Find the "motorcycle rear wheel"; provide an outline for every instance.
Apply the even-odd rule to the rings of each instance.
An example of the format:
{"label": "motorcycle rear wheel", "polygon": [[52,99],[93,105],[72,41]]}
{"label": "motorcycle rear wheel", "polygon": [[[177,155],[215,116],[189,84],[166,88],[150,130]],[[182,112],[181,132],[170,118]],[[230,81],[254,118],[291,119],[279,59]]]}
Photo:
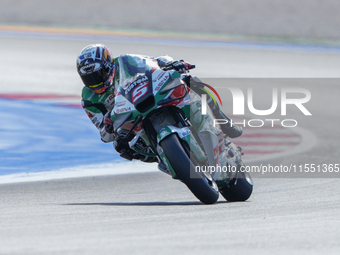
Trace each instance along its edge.
{"label": "motorcycle rear wheel", "polygon": [[240,171],[240,167],[244,165],[241,163],[238,168],[238,170],[236,178],[230,181],[226,186],[221,189],[220,188],[220,192],[225,199],[230,202],[246,201],[251,195],[253,190],[253,182],[251,177],[249,173]]}
{"label": "motorcycle rear wheel", "polygon": [[162,140],[160,144],[168,160],[178,176],[186,185],[190,190],[202,203],[207,204],[211,204],[215,203],[218,199],[219,195],[219,191],[215,182],[209,173],[203,173],[199,171],[197,172],[193,171],[194,167],[199,165],[198,161],[194,156],[190,155],[190,150],[187,145],[182,143],[176,134],[172,134]]}

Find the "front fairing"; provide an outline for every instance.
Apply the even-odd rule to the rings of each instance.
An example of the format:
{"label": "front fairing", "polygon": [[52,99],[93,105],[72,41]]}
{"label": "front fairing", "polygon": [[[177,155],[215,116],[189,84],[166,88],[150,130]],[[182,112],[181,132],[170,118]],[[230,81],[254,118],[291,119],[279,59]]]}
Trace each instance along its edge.
{"label": "front fairing", "polygon": [[131,120],[135,119],[139,114],[145,116],[150,112],[158,107],[157,102],[170,96],[171,92],[165,94],[161,94],[158,92],[172,80],[180,77],[179,73],[175,71],[164,71],[159,68],[157,60],[139,55],[123,55],[115,59],[117,68],[115,76],[114,87],[115,85],[115,105],[111,116],[114,121],[115,119],[115,115],[120,114],[125,114],[129,112],[132,112]]}

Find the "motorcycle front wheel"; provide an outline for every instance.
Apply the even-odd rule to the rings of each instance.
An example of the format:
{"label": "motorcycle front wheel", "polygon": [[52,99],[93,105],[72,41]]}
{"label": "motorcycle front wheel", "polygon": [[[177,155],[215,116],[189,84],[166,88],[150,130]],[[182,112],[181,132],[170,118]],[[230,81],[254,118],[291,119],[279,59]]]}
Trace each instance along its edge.
{"label": "motorcycle front wheel", "polygon": [[178,138],[177,134],[173,133],[160,142],[160,146],[161,146],[168,160],[176,173],[180,179],[201,202],[205,204],[211,204],[215,203],[218,199],[219,195],[219,191],[217,186],[215,182],[211,177],[210,173],[201,172],[201,171],[196,172],[195,167],[200,165],[196,157],[191,154],[189,146],[185,142]]}

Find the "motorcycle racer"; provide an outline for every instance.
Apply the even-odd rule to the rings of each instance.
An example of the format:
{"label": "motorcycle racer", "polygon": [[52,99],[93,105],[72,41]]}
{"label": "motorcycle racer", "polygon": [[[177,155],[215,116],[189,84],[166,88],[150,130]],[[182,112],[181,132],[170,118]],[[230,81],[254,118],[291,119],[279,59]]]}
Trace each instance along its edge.
{"label": "motorcycle racer", "polygon": [[[110,118],[110,111],[114,108],[116,92],[113,84],[123,84],[129,82],[128,78],[135,75],[130,73],[132,69],[131,66],[137,67],[133,60],[134,55],[128,54],[123,55],[113,58],[109,50],[105,45],[99,44],[92,44],[83,48],[78,56],[77,61],[77,71],[85,86],[82,91],[82,106],[88,116],[92,122],[100,132],[101,140],[106,143],[113,142],[115,148],[121,157],[129,160],[136,159],[146,162],[157,162],[157,158],[141,155],[133,156],[134,151],[128,147],[128,142],[135,136],[132,134],[126,139],[121,139],[127,134],[126,130],[122,129],[118,131],[118,136],[113,133],[113,124]],[[242,133],[242,129],[235,125],[230,125],[230,119],[216,106],[208,94],[208,98],[207,102],[216,118],[229,120],[227,124],[221,126],[223,132],[228,136],[232,138],[239,137]],[[162,56],[155,58],[144,56],[138,56],[147,59],[154,59],[160,68],[170,68],[174,69],[180,73],[184,74],[192,67],[189,63],[182,60],[176,61],[168,56]],[[202,95],[202,91],[198,89],[201,85],[200,81],[196,78],[194,79],[189,75],[183,75],[183,79],[190,88]],[[138,67],[133,70],[138,70]]]}

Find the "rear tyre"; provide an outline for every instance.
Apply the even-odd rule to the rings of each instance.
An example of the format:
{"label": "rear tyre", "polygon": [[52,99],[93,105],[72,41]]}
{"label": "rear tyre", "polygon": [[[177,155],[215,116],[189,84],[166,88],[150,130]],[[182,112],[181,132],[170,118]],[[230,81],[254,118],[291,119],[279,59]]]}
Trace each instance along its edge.
{"label": "rear tyre", "polygon": [[195,172],[195,166],[199,166],[198,162],[195,157],[191,156],[190,158],[190,150],[186,144],[182,144],[180,140],[176,134],[172,134],[162,140],[160,144],[168,160],[178,176],[186,185],[191,191],[202,203],[207,204],[212,204],[216,202],[219,196],[219,192],[216,184],[209,173]]}
{"label": "rear tyre", "polygon": [[220,192],[225,199],[230,202],[245,201],[251,196],[253,189],[253,182],[251,177],[249,173],[240,171],[240,167],[244,165],[242,163],[239,167],[237,175],[235,179],[231,180],[231,182],[220,190]]}

